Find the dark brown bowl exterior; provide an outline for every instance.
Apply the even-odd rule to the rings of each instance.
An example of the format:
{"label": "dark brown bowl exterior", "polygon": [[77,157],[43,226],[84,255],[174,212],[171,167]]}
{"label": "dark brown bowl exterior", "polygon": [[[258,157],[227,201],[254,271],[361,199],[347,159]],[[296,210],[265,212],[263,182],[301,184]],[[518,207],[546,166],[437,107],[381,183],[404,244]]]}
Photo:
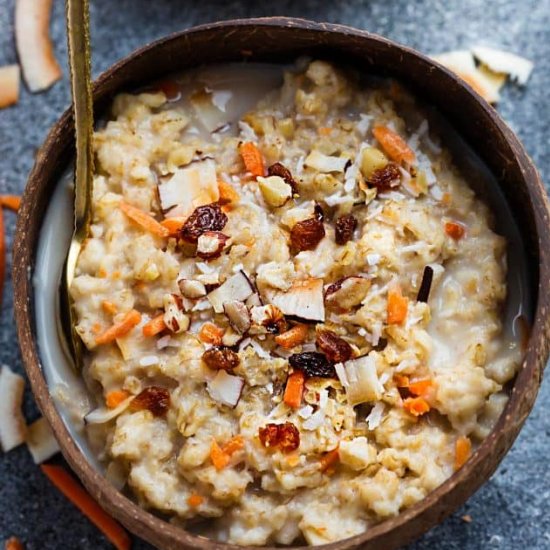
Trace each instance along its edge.
{"label": "dark brown bowl exterior", "polygon": [[[359,536],[320,547],[329,550],[356,548],[389,550],[406,544],[429,529],[461,505],[493,472],[512,444],[534,403],[548,356],[550,337],[550,223],[547,197],[536,170],[520,143],[494,110],[461,81],[436,63],[412,50],[375,35],[348,27],[284,18],[268,18],[231,21],[197,27],[168,37],[139,50],[115,65],[98,79],[94,86],[96,113],[101,113],[116,92],[131,89],[168,73],[207,63],[244,60],[263,61],[288,61],[305,54],[344,62],[366,72],[397,77],[427,102],[436,106],[480,155],[496,176],[521,229],[531,273],[534,319],[526,355],[514,384],[509,402],[496,427],[463,468],[421,502]],[[96,500],[131,531],[161,549],[189,549],[226,550],[241,548],[197,537],[152,515],[114,489],[89,463],[74,443],[55,408],[43,375],[35,338],[32,276],[41,224],[54,187],[74,152],[72,118],[67,110],[54,127],[39,152],[24,194],[18,219],[14,250],[15,313],[20,346],[27,373],[38,404],[51,425],[66,459]]]}

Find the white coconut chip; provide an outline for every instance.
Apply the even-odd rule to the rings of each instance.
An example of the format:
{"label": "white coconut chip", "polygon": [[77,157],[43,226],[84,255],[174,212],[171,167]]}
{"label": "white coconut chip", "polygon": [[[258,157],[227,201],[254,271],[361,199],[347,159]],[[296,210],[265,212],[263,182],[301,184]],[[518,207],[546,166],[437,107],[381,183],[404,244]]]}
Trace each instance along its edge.
{"label": "white coconut chip", "polygon": [[484,46],[474,46],[471,50],[476,59],[477,59],[492,71],[496,73],[503,73],[508,75],[520,85],[526,85],[534,66],[533,62],[525,58],[512,53]]}
{"label": "white coconut chip", "polygon": [[19,98],[20,78],[20,70],[19,66],[14,64],[0,67],[0,109],[16,104]]}
{"label": "white coconut chip", "polygon": [[366,419],[369,431],[376,429],[380,425],[385,408],[384,402],[377,402]]}
{"label": "white coconut chip", "polygon": [[24,442],[26,437],[26,423],[22,411],[22,405],[25,382],[21,376],[12,372],[9,367],[4,365],[1,369],[0,374],[0,446],[4,452],[8,452]]}
{"label": "white coconut chip", "polygon": [[28,426],[28,430],[27,434],[26,443],[35,464],[40,464],[59,452],[60,450],[59,446],[45,418],[42,417],[37,420]]}
{"label": "white coconut chip", "polygon": [[15,24],[16,44],[24,78],[31,92],[37,92],[48,88],[62,76],[62,71],[55,57],[49,33],[49,23],[52,4],[52,0],[17,0],[15,14]]}
{"label": "white coconut chip", "polygon": [[324,424],[325,416],[324,411],[320,409],[316,412],[310,417],[302,424],[303,429],[310,431],[313,431],[320,427]]}
{"label": "white coconut chip", "polygon": [[104,424],[115,418],[124,412],[133,400],[135,396],[130,396],[119,404],[117,407],[113,408],[103,407],[99,407],[91,411],[85,415],[84,420],[86,424]]}

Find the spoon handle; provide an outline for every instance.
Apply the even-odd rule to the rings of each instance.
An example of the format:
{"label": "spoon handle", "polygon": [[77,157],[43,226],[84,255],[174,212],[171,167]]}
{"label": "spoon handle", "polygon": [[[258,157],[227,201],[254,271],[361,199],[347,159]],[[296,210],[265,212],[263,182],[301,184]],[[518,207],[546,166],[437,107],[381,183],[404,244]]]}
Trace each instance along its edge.
{"label": "spoon handle", "polygon": [[89,9],[88,0],[67,0],[66,9],[69,62],[71,74],[71,87],[73,102],[76,144],[75,183],[75,237],[82,239],[86,238],[91,220],[93,157],[92,137],[93,131],[93,111],[91,85],[90,39],[89,30]]}

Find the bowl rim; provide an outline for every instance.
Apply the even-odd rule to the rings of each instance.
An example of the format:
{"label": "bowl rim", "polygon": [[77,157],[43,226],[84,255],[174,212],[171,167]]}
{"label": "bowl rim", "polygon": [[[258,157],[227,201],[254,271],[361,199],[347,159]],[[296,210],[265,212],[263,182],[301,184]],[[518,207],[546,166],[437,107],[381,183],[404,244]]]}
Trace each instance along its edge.
{"label": "bowl rim", "polygon": [[[370,32],[339,24],[319,23],[299,18],[270,17],[230,20],[196,26],[174,33],[141,47],[114,64],[93,83],[94,93],[119,71],[129,66],[152,49],[162,48],[171,42],[214,31],[242,30],[251,27],[281,27],[314,33],[337,33],[393,48],[445,75],[450,83],[469,94],[491,120],[504,140],[514,151],[524,177],[525,186],[534,211],[540,261],[537,285],[538,296],[526,354],[514,383],[508,403],[496,426],[461,469],[416,504],[397,515],[378,524],[359,535],[318,547],[327,550],[342,550],[359,546],[363,548],[394,548],[417,537],[455,510],[490,476],[512,444],[534,403],[550,348],[550,294],[544,292],[550,281],[550,256],[543,251],[550,250],[550,212],[548,198],[536,169],[520,142],[496,112],[467,84],[433,60],[415,50]],[[93,468],[72,439],[55,407],[43,374],[33,329],[34,319],[31,305],[33,292],[32,269],[36,245],[27,229],[34,215],[34,193],[43,187],[41,170],[72,119],[69,107],[53,126],[38,153],[24,192],[18,217],[13,252],[14,305],[18,339],[24,364],[37,404],[49,423],[68,463],[94,498],[110,513],[133,533],[162,548],[191,548],[209,550],[237,550],[244,547],[218,542],[195,535],[154,515],[124,496]],[[310,548],[306,546],[289,546],[294,550]],[[263,550],[273,550],[277,547],[264,546]],[[443,504],[444,510],[437,510],[437,504]],[[487,468],[487,459],[493,460]]]}

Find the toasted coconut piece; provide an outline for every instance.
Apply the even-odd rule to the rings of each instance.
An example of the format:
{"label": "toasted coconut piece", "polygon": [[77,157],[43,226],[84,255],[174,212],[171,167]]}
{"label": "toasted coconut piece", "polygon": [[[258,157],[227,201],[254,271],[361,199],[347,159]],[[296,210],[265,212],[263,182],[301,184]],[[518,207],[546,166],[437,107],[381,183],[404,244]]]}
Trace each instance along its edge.
{"label": "toasted coconut piece", "polygon": [[512,53],[492,48],[481,46],[472,47],[472,53],[479,61],[493,72],[509,75],[512,79],[516,81],[521,85],[526,85],[534,66],[533,62],[527,59]]}
{"label": "toasted coconut piece", "polygon": [[329,286],[326,290],[325,296],[327,304],[334,307],[338,307],[342,309],[349,309],[361,303],[365,297],[372,283],[366,278],[358,276],[351,276],[339,280]]}
{"label": "toasted coconut piece", "polygon": [[19,97],[20,79],[20,71],[19,66],[14,64],[0,67],[0,109],[17,103]]}
{"label": "toasted coconut piece", "polygon": [[219,200],[219,190],[214,162],[211,158],[193,162],[185,167],[177,169],[175,173],[166,181],[158,185],[159,194],[161,205],[166,217],[189,217],[198,207],[214,203]]}
{"label": "toasted coconut piece", "polygon": [[84,420],[86,424],[104,424],[115,418],[124,412],[128,407],[135,397],[136,396],[131,396],[123,400],[116,408],[100,407],[95,409],[85,415]]}
{"label": "toasted coconut piece", "polygon": [[39,464],[47,460],[60,451],[59,446],[45,418],[41,417],[30,425],[28,427],[26,442],[35,464]]}
{"label": "toasted coconut piece", "polygon": [[316,278],[310,278],[305,280],[295,281],[289,290],[285,292],[274,291],[269,293],[268,299],[274,305],[280,309],[283,314],[297,317],[301,319],[313,321],[325,321],[325,311],[323,295],[323,280]]}
{"label": "toasted coconut piece", "polygon": [[220,286],[208,294],[207,297],[216,313],[222,313],[224,310],[224,304],[229,302],[246,300],[249,296],[253,294],[255,290],[249,279],[243,271],[240,271],[228,279]]}
{"label": "toasted coconut piece", "polygon": [[240,334],[246,333],[249,329],[251,325],[251,319],[249,310],[244,302],[233,300],[235,301],[226,302],[223,306],[225,315],[226,315],[232,328]]}
{"label": "toasted coconut piece", "polygon": [[0,446],[4,452],[8,452],[24,442],[26,437],[26,423],[22,411],[22,402],[25,383],[23,377],[12,372],[5,364],[1,369],[0,374]]}
{"label": "toasted coconut piece", "polygon": [[52,0],[16,0],[15,22],[16,44],[24,78],[30,91],[37,92],[48,88],[62,76],[62,71],[55,57],[51,40],[49,34],[49,23],[52,4]]}
{"label": "toasted coconut piece", "polygon": [[227,406],[234,407],[238,404],[244,385],[244,379],[240,377],[229,374],[224,370],[218,370],[216,375],[212,380],[208,382],[207,389],[211,397],[216,401]]}
{"label": "toasted coconut piece", "polygon": [[326,173],[335,172],[344,172],[347,162],[348,164],[349,159],[342,157],[328,156],[316,150],[312,150],[305,160],[305,166],[312,168],[320,172]]}
{"label": "toasted coconut piece", "polygon": [[353,360],[350,360],[344,363],[346,377],[349,384],[346,388],[346,393],[350,404],[354,406],[361,403],[377,401],[381,398],[384,391],[384,387],[380,382],[377,375],[375,358],[371,355],[366,355]]}
{"label": "toasted coconut piece", "polygon": [[488,78],[484,72],[476,67],[472,53],[466,50],[458,50],[433,56],[433,59],[437,61],[455,73],[468,83],[477,93],[490,103],[497,103],[500,97],[499,91],[505,81],[505,78],[498,79],[492,78]]}

